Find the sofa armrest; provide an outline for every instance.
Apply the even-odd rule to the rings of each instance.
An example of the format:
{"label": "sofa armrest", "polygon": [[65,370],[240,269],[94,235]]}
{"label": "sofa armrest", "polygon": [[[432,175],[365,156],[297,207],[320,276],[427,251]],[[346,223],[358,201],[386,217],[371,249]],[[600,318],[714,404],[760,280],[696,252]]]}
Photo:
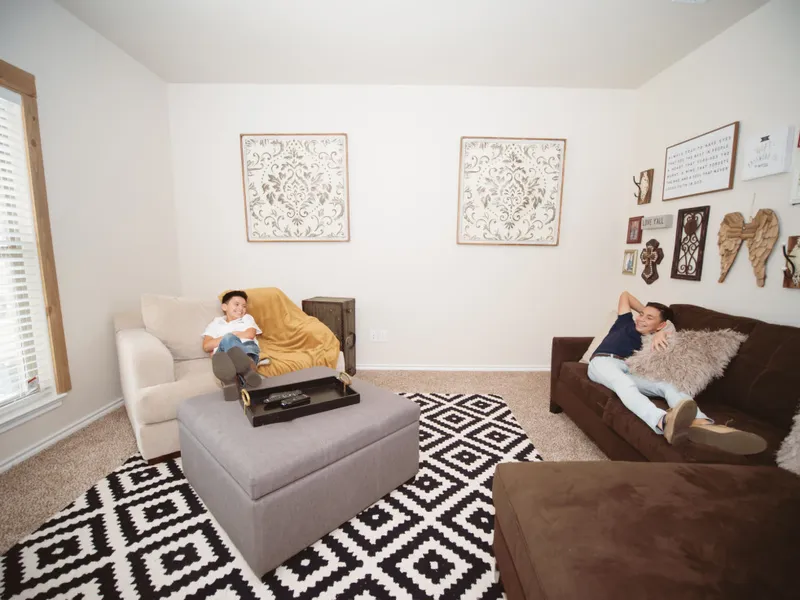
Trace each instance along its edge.
{"label": "sofa armrest", "polygon": [[561,365],[566,362],[575,362],[580,360],[593,341],[593,337],[554,337],[552,342],[551,365],[551,393],[550,411],[554,413],[562,412],[560,408],[554,401],[554,393],[557,381],[560,375]]}
{"label": "sofa armrest", "polygon": [[134,402],[139,398],[141,389],[175,381],[174,359],[167,347],[157,338],[143,329],[127,329],[116,332],[116,340],[122,389],[126,403]]}

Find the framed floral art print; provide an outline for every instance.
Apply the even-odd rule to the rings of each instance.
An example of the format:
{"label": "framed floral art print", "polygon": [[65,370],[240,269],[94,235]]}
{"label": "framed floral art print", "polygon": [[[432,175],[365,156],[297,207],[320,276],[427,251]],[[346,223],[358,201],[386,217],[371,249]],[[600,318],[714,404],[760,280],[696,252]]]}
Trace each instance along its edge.
{"label": "framed floral art print", "polygon": [[247,232],[247,241],[349,241],[349,192],[347,142],[347,134],[242,134],[240,138]]}
{"label": "framed floral art print", "polygon": [[566,145],[566,139],[461,137],[457,239],[458,244],[557,246],[559,241]]}

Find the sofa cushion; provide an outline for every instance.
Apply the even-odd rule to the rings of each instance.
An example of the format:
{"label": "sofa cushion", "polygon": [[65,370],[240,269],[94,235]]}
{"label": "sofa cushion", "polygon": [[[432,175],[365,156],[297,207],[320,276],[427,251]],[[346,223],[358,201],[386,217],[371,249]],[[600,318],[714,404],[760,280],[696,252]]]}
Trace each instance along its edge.
{"label": "sofa cushion", "polygon": [[611,398],[615,398],[615,394],[606,387],[591,381],[588,377],[588,365],[578,362],[563,363],[561,370],[560,380],[597,415],[602,417],[606,404]]}
{"label": "sofa cushion", "polygon": [[800,397],[800,328],[761,323],[755,327],[728,368],[725,375],[714,388],[715,401],[734,406],[769,422],[788,434]]}
{"label": "sofa cushion", "polygon": [[163,342],[176,360],[189,360],[207,358],[208,354],[202,350],[202,336],[208,324],[215,318],[223,314],[219,302],[215,300],[207,301],[179,297],[145,294],[141,298],[142,317],[146,330]]}
{"label": "sofa cushion", "polygon": [[[704,403],[701,407],[704,412],[717,423],[752,432],[763,437],[767,442],[767,449],[760,454],[748,456],[738,456],[710,447],[689,442],[677,447],[667,443],[663,436],[655,433],[640,419],[625,407],[616,396],[606,404],[603,418],[604,422],[650,461],[659,462],[685,462],[763,465],[775,466],[775,454],[783,437],[780,431],[771,424],[726,405]],[[663,409],[669,408],[663,399],[652,399],[656,405]]]}
{"label": "sofa cushion", "polygon": [[800,397],[800,371],[797,367],[800,362],[800,328],[765,323],[754,319],[729,315],[690,305],[671,305],[675,313],[675,322],[678,329],[717,329],[730,328],[748,335],[748,339],[741,346],[738,353],[729,364],[723,377],[711,383],[705,391],[697,397],[698,401],[730,405],[770,423],[788,435]]}
{"label": "sofa cushion", "polygon": [[652,600],[727,598],[796,598],[797,547],[800,536],[800,477],[777,468],[722,465],[654,464],[615,462],[545,463],[507,463],[498,465],[492,484],[496,522],[501,530],[526,598],[557,600],[644,598]]}
{"label": "sofa cushion", "polygon": [[596,330],[594,338],[588,348],[583,355],[579,362],[586,364],[590,362],[592,356],[603,340],[607,335],[619,316],[617,309],[604,314],[602,322],[599,328]]}
{"label": "sofa cushion", "polygon": [[220,383],[213,374],[210,358],[175,362],[175,381],[140,389],[139,398],[134,407],[138,420],[144,424],[151,424],[176,419],[179,405],[188,398],[204,394],[217,393],[221,402],[222,396]]}
{"label": "sofa cushion", "polygon": [[[178,412],[180,427],[195,438],[236,481],[246,495],[255,500],[325,467],[409,426],[417,426],[420,410],[417,403],[357,379],[351,387],[362,396],[358,404],[267,426],[252,427],[238,402],[225,402],[215,395],[198,396],[181,403]],[[275,377],[274,385],[294,385],[303,381],[335,375],[336,371],[322,366]]]}

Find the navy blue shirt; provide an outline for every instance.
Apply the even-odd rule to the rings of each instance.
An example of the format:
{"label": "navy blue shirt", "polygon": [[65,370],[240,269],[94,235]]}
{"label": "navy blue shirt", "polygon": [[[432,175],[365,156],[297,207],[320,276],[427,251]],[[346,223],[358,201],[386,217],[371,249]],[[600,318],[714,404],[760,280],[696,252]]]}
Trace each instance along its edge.
{"label": "navy blue shirt", "polygon": [[601,353],[605,353],[614,354],[624,358],[630,357],[635,351],[640,349],[642,344],[642,336],[636,329],[632,314],[630,312],[619,316],[611,328],[606,336],[596,350],[594,354]]}

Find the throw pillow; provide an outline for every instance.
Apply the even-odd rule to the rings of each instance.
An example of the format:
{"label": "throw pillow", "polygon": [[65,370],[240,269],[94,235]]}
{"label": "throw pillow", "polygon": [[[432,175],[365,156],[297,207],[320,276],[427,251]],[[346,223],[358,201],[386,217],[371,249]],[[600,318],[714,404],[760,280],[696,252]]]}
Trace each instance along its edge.
{"label": "throw pillow", "polygon": [[209,357],[202,349],[202,335],[207,325],[215,318],[222,315],[219,302],[215,300],[208,301],[158,295],[146,294],[141,297],[142,318],[147,331],[159,339],[170,351],[176,360],[189,360]]}
{"label": "throw pillow", "polygon": [[668,348],[660,350],[652,350],[652,334],[643,336],[642,348],[626,361],[633,374],[647,379],[672,383],[681,391],[694,397],[704,390],[713,379],[721,377],[725,369],[747,337],[746,335],[730,329],[723,329],[714,331],[704,330],[700,331],[688,330],[679,331],[668,337]]}
{"label": "throw pillow", "polygon": [[594,338],[588,349],[580,360],[579,362],[588,364],[592,355],[605,337],[616,320],[618,316],[617,311],[609,311],[605,316],[601,328],[597,330],[598,332]]}
{"label": "throw pillow", "polygon": [[794,418],[793,426],[788,436],[784,439],[776,456],[778,466],[800,475],[800,408]]}

